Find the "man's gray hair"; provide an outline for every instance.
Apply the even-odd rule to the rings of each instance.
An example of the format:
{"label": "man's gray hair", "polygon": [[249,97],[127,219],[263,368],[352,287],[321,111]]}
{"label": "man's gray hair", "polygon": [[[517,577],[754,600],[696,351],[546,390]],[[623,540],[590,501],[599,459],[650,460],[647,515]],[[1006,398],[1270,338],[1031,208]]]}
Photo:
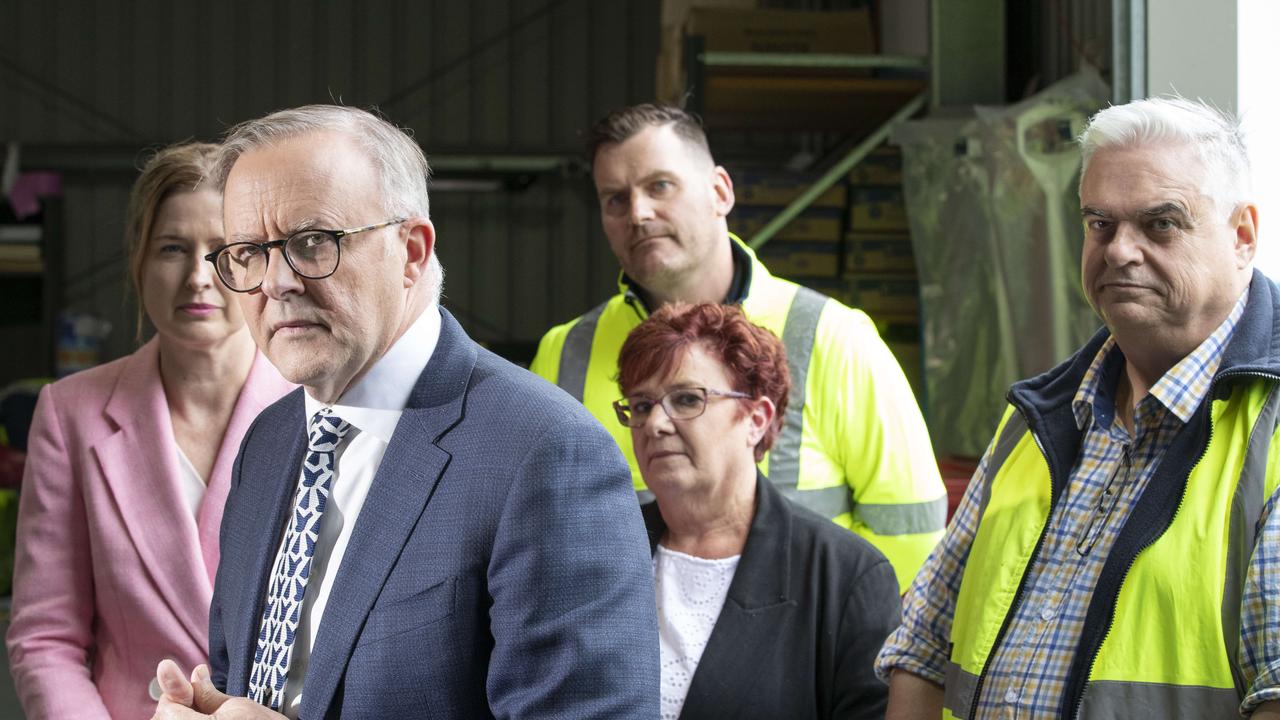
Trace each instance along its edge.
{"label": "man's gray hair", "polygon": [[[246,152],[312,132],[339,132],[351,137],[367,154],[380,178],[382,204],[389,217],[429,216],[428,187],[430,168],[422,149],[406,131],[370,112],[356,108],[332,105],[308,105],[274,112],[261,118],[245,121],[228,130],[216,156],[209,179],[217,190],[223,191],[232,166]],[[433,248],[427,273],[433,285],[433,301],[438,301],[443,282],[443,269]]]}
{"label": "man's gray hair", "polygon": [[1087,171],[1092,155],[1101,148],[1132,147],[1152,144],[1189,145],[1200,156],[1208,171],[1203,190],[1224,208],[1231,208],[1239,203],[1251,200],[1250,168],[1245,140],[1238,118],[1200,101],[1175,96],[1144,99],[1107,108],[1094,115],[1079,138],[1082,151],[1083,170]]}

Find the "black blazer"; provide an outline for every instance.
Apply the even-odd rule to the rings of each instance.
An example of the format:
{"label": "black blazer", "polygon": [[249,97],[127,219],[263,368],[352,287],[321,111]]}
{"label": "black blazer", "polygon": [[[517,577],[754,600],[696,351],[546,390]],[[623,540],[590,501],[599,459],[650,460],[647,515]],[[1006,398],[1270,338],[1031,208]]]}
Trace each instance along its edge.
{"label": "black blazer", "polygon": [[[885,557],[865,540],[806,509],[791,503],[762,475],[757,476],[757,510],[725,602],[690,685],[680,718],[684,720],[735,719],[867,719],[884,717],[888,688],[874,675],[873,661],[889,633],[899,624],[900,599],[895,574]],[[655,501],[642,508],[652,552],[666,528]]]}

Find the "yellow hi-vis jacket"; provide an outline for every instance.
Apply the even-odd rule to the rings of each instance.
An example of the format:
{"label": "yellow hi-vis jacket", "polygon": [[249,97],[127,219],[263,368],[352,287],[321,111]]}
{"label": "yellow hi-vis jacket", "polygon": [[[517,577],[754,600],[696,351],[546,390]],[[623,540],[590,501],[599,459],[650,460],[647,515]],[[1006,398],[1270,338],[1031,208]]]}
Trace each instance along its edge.
{"label": "yellow hi-vis jacket", "polygon": [[[1273,299],[1253,293],[1245,317],[1267,305],[1266,332],[1252,334],[1245,318],[1238,325],[1206,400],[1176,438],[1125,523],[1097,581],[1064,690],[1058,717],[1109,720],[1134,717],[1234,719],[1251,682],[1238,663],[1242,593],[1262,509],[1279,484],[1277,426],[1280,392],[1275,361],[1267,358]],[[1014,386],[989,459],[988,483],[980,499],[979,520],[958,593],[951,636],[952,648],[945,681],[944,718],[974,718],[988,664],[1023,598],[1023,579],[1041,548],[1047,524],[1069,477],[1081,439],[1067,399],[1108,333],[1102,332],[1067,364],[1049,374]],[[1262,354],[1245,349],[1252,335]]]}
{"label": "yellow hi-vis jacket", "polygon": [[[862,535],[880,549],[894,566],[900,587],[905,589],[941,536],[945,525],[946,496],[920,409],[897,362],[865,314],[797,284],[772,276],[743,242],[730,235],[737,260],[749,266],[748,286],[741,306],[748,318],[783,338],[793,385],[782,431],[759,467],[787,497]],[[647,310],[623,277],[619,284],[621,292],[579,318],[551,329],[542,339],[530,369],[574,395],[610,431],[630,463],[636,490],[645,489],[633,452],[630,431],[618,422],[611,403],[621,396],[616,381],[619,351],[628,333],[647,317]]]}

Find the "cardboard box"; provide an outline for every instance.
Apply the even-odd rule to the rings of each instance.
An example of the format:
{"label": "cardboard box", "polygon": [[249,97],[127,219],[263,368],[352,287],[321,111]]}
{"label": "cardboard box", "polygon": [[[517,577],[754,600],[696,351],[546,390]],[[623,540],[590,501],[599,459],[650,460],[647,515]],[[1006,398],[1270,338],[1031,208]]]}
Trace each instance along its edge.
{"label": "cardboard box", "polygon": [[846,259],[846,271],[853,274],[866,273],[913,273],[917,271],[910,235],[902,233],[864,233],[850,232],[847,236],[849,250]]}
{"label": "cardboard box", "polygon": [[875,53],[874,33],[872,28],[870,6],[855,10],[830,12],[814,11],[746,9],[715,7],[692,7],[689,12],[685,27],[686,35],[697,35],[704,38],[704,48],[709,51],[781,53],[835,53],[866,54]]}
{"label": "cardboard box", "polygon": [[[821,177],[813,173],[793,173],[757,170],[731,170],[736,201],[741,206],[775,206],[780,208],[789,204],[812,186]],[[809,208],[845,208],[847,192],[843,183],[837,183],[815,199]]]}
{"label": "cardboard box", "polygon": [[748,10],[756,7],[756,0],[663,0],[660,21],[660,46],[656,69],[656,87],[655,98],[660,102],[680,104],[687,87],[683,62],[683,49],[685,25],[690,11],[693,7],[726,7]]}
{"label": "cardboard box", "polygon": [[892,146],[883,146],[873,151],[850,171],[849,178],[854,185],[879,185],[900,186],[902,182],[902,160],[900,148]]}
{"label": "cardboard box", "polygon": [[851,191],[850,232],[909,232],[909,226],[904,203],[903,193],[901,187],[853,187]]}
{"label": "cardboard box", "polygon": [[754,9],[755,0],[679,0],[663,4],[661,42],[657,67],[656,96],[660,101],[678,103],[688,87],[683,55],[685,35],[702,36],[705,51],[729,52],[873,54],[876,50],[875,35],[869,6],[856,10],[834,12]]}
{"label": "cardboard box", "polygon": [[847,294],[847,304],[861,309],[874,319],[909,322],[918,321],[919,311],[919,290],[917,278],[910,275],[863,275],[850,278]]}
{"label": "cardboard box", "polygon": [[772,275],[787,278],[836,278],[839,274],[839,262],[838,245],[834,243],[785,243],[783,244],[768,244],[761,249],[759,258]]}
{"label": "cardboard box", "polygon": [[[841,233],[842,210],[838,208],[828,207],[810,208],[794,218],[770,240],[770,244],[778,242],[821,242],[838,244]],[[728,217],[729,229],[747,242],[778,215],[784,208],[773,206],[756,206],[744,205],[735,207]]]}

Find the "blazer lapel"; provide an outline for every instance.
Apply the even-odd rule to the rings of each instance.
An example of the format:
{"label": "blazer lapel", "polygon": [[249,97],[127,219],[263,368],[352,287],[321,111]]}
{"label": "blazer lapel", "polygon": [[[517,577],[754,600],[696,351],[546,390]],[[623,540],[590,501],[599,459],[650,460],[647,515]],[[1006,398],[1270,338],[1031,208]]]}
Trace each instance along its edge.
{"label": "blazer lapel", "polygon": [[196,523],[203,562],[211,588],[214,581],[220,557],[219,538],[221,519],[230,487],[230,478],[233,465],[244,435],[261,410],[287,392],[293,386],[284,380],[261,352],[257,352],[255,358],[223,435],[218,453],[208,479],[208,486],[196,514]]}
{"label": "blazer lapel", "polygon": [[227,558],[222,567],[223,582],[241,589],[222,593],[224,600],[238,604],[223,606],[231,668],[242,670],[234,677],[228,676],[228,692],[244,694],[252,667],[271,571],[288,514],[292,511],[293,500],[306,446],[306,424],[303,391],[299,388],[290,394],[266,419],[269,426],[258,430],[280,439],[279,443],[261,442],[246,447],[241,467],[261,468],[261,475],[240,477],[236,496],[243,499],[227,510],[248,517],[238,518],[227,527],[246,528],[246,532],[234,540],[247,550],[238,557]]}
{"label": "blazer lapel", "polygon": [[119,378],[104,412],[119,429],[92,447],[124,525],[160,596],[199,646],[207,643],[207,607],[213,588],[206,574],[195,522],[180,493],[176,445],[167,404],[159,374],[157,341],[153,339],[131,357]]}
{"label": "blazer lapel", "polygon": [[416,384],[382,460],[355,525],[332,589],[316,638],[306,680],[300,717],[322,717],[331,703],[352,652],[359,631],[421,515],[451,457],[437,445],[441,437],[461,419],[466,390],[477,356],[476,346],[447,311],[442,309],[441,335],[433,355]]}
{"label": "blazer lapel", "polygon": [[773,631],[782,625],[779,616],[795,604],[789,597],[791,517],[784,505],[785,500],[763,475],[757,475],[757,507],[743,552],[726,598],[686,695],[681,717],[735,717],[746,714],[743,710],[742,678],[752,676],[760,668],[760,658],[770,655]]}

